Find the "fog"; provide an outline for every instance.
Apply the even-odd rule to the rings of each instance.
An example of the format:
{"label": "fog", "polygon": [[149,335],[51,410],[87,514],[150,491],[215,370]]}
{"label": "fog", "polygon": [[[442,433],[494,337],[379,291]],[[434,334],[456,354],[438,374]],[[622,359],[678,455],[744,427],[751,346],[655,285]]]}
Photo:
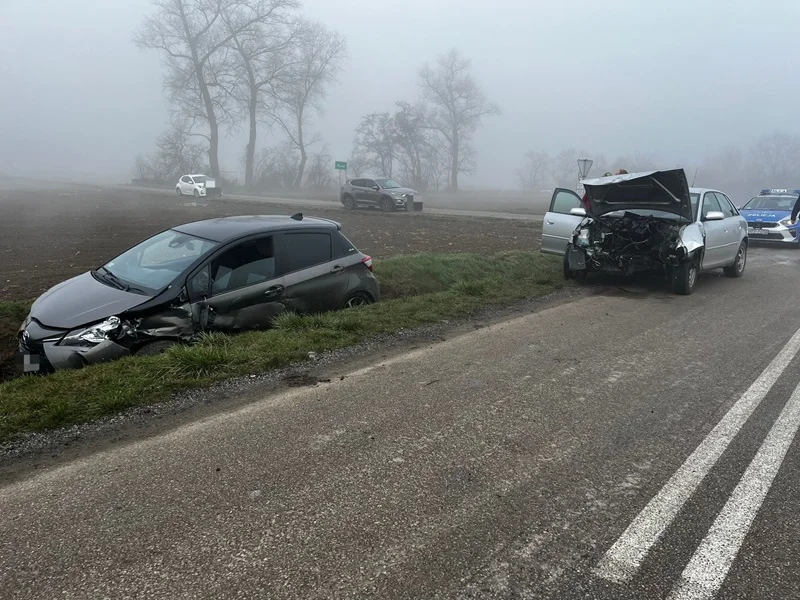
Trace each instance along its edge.
{"label": "fog", "polygon": [[[760,136],[776,131],[800,132],[797,110],[800,6],[796,0],[721,0],[656,2],[573,0],[567,3],[500,0],[488,3],[471,0],[305,0],[303,13],[346,35],[349,55],[337,86],[328,91],[324,114],[313,122],[333,159],[348,159],[355,129],[364,113],[392,110],[397,100],[415,101],[419,97],[418,74],[420,67],[453,47],[472,60],[472,71],[486,96],[502,108],[502,115],[485,117],[474,137],[477,169],[462,177],[463,187],[513,188],[526,151],[556,152],[572,146],[610,157],[640,153],[658,157],[663,167],[695,165],[727,146],[747,148]],[[162,87],[162,67],[158,52],[138,49],[131,40],[152,8],[149,0],[2,0],[0,11],[0,135],[0,173],[74,179],[129,180],[135,155],[150,152],[169,117]],[[246,137],[241,133],[224,138],[219,154],[223,170],[240,173]],[[263,131],[259,145],[274,143]]]}

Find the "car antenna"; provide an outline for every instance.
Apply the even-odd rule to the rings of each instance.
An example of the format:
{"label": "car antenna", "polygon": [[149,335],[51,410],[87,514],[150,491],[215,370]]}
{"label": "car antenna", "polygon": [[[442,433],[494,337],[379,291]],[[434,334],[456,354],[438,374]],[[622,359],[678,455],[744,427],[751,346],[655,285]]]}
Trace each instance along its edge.
{"label": "car antenna", "polygon": [[695,172],[691,186],[692,187],[694,187],[697,173],[698,172],[698,168],[696,168]]}
{"label": "car antenna", "polygon": [[301,213],[297,213],[291,216],[291,219],[295,220],[300,221],[303,219],[303,214]]}

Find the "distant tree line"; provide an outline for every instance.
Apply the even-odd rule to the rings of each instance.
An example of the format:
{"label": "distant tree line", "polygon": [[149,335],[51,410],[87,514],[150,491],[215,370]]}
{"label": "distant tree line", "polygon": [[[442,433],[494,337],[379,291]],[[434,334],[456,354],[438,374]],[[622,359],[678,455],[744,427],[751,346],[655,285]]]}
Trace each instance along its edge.
{"label": "distant tree line", "polygon": [[[154,0],[154,14],[146,19],[134,40],[140,48],[155,49],[161,54],[165,70],[164,88],[170,107],[170,125],[157,141],[153,155],[136,157],[133,176],[145,179],[172,180],[187,172],[208,170],[213,177],[221,178],[219,150],[221,132],[230,134],[246,127],[248,139],[243,155],[246,188],[253,188],[260,184],[280,184],[285,187],[317,184],[330,177],[329,169],[321,170],[320,165],[329,159],[313,127],[314,117],[320,114],[328,91],[336,82],[346,57],[346,42],[340,34],[301,16],[299,0]],[[279,142],[271,147],[257,147],[261,130],[278,134]]]}
{"label": "distant tree line", "polygon": [[355,177],[368,174],[398,178],[406,185],[420,189],[440,189],[444,187],[452,191],[459,191],[459,174],[472,172],[475,166],[475,152],[472,142],[472,137],[484,117],[499,114],[499,107],[487,99],[472,75],[470,61],[462,56],[455,49],[437,58],[435,65],[424,65],[419,72],[420,99],[414,103],[398,100],[393,111],[370,113],[364,116],[356,130],[348,169]]}
{"label": "distant tree line", "polygon": [[796,168],[800,161],[800,135],[781,132],[777,132],[760,137],[751,147],[743,150],[735,147],[725,148],[698,164],[667,164],[655,156],[638,154],[621,156],[609,161],[604,155],[576,149],[565,149],[554,155],[539,151],[527,152],[517,173],[519,187],[526,191],[537,192],[558,187],[575,188],[578,181],[578,159],[588,158],[594,161],[588,177],[599,177],[605,173],[623,169],[633,172],[675,167],[684,167],[690,185],[718,188],[743,198],[764,187],[800,188],[800,171]]}

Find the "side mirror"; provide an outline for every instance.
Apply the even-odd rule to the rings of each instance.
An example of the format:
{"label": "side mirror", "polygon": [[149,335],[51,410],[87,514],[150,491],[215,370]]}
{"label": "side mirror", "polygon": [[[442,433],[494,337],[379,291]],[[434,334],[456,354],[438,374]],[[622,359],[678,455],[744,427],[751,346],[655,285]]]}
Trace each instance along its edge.
{"label": "side mirror", "polygon": [[585,217],[587,215],[585,208],[575,207],[570,210],[570,214],[572,215]]}
{"label": "side mirror", "polygon": [[719,211],[709,211],[703,220],[708,221],[712,221],[723,220],[725,217],[724,213]]}
{"label": "side mirror", "polygon": [[379,191],[380,189],[380,187],[376,185],[371,188],[375,191]]}

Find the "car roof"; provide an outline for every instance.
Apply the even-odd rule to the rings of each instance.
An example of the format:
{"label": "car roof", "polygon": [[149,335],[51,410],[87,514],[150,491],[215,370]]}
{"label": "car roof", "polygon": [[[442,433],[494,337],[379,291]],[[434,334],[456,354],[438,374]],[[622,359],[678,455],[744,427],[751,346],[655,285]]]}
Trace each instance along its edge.
{"label": "car roof", "polygon": [[696,193],[701,194],[707,192],[715,192],[724,193],[719,190],[711,188],[701,188],[691,187],[690,189],[690,193]]}
{"label": "car roof", "polygon": [[187,223],[171,228],[177,231],[202,238],[217,242],[223,242],[255,234],[294,229],[319,229],[335,231],[341,229],[341,225],[335,221],[314,217],[303,217],[301,214],[299,219],[283,215],[245,215],[241,216],[224,217],[204,220]]}
{"label": "car roof", "polygon": [[195,173],[197,174],[189,174],[190,177],[197,177],[201,176],[206,177],[206,175],[199,173]]}

